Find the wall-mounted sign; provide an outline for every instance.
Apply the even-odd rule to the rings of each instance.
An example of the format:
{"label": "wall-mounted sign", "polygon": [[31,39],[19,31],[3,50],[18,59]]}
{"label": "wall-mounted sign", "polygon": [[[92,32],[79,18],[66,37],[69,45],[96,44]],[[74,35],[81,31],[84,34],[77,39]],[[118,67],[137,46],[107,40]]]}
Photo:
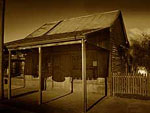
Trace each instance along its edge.
{"label": "wall-mounted sign", "polygon": [[96,67],[97,65],[97,61],[93,61],[93,66]]}

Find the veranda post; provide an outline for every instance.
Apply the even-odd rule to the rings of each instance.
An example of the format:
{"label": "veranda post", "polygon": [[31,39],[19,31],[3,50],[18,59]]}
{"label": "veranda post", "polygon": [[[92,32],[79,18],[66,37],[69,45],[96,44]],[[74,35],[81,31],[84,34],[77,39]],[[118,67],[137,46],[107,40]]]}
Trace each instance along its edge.
{"label": "veranda post", "polygon": [[4,23],[5,9],[5,0],[0,0],[0,99],[3,99],[4,95],[4,91],[3,80],[3,75],[4,77],[3,72],[3,52],[4,38]]}

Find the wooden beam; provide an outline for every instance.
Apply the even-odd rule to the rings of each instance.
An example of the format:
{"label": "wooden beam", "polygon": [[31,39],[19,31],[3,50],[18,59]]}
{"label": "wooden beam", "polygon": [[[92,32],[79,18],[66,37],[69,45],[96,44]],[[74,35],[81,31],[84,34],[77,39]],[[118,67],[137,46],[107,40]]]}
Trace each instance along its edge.
{"label": "wooden beam", "polygon": [[105,95],[106,97],[108,92],[106,91],[108,91],[107,82],[107,77],[105,77]]}
{"label": "wooden beam", "polygon": [[[39,47],[51,47],[51,46],[61,46],[62,45],[80,44],[81,43],[81,40],[67,41],[66,42],[58,42],[57,44],[56,42],[52,42],[48,44],[43,44],[43,45],[40,45],[40,44],[39,45],[35,45],[35,46],[24,46],[24,47],[17,47],[15,49],[13,49],[13,46],[11,47],[8,46],[8,48],[10,48],[11,50],[25,50],[25,49],[39,48]],[[47,42],[48,43],[48,42]],[[14,46],[15,46],[15,45]],[[12,49],[11,48],[12,48]]]}
{"label": "wooden beam", "polygon": [[9,49],[9,53],[8,66],[8,99],[12,98],[11,97],[11,51]]}
{"label": "wooden beam", "polygon": [[86,113],[87,109],[87,89],[86,76],[86,44],[84,39],[82,39],[82,77],[83,91],[83,112]]}
{"label": "wooden beam", "polygon": [[[113,83],[112,76],[112,51],[110,51],[109,54],[109,62],[108,67],[109,65],[108,70],[108,77],[107,82],[108,81],[107,84],[107,88],[106,86],[107,90],[107,96],[111,96],[109,95],[114,96],[113,93],[114,95],[113,91],[113,87],[114,87],[112,83]],[[108,78],[109,79],[111,80],[108,80]],[[106,84],[105,83],[105,85],[106,85]]]}
{"label": "wooden beam", "polygon": [[42,50],[40,46],[39,49],[39,104],[42,104]]}
{"label": "wooden beam", "polygon": [[48,89],[47,88],[47,79],[44,78],[44,84],[43,82],[44,86],[44,90]]}
{"label": "wooden beam", "polygon": [[23,82],[24,82],[23,86],[25,89],[26,85],[26,77],[25,79],[26,75],[25,77],[25,70],[24,72],[25,68],[24,66],[23,75]]}
{"label": "wooden beam", "polygon": [[52,78],[51,77],[52,85],[52,90],[54,87],[54,82]]}
{"label": "wooden beam", "polygon": [[3,99],[4,97],[4,81],[3,83],[4,79],[3,66],[3,53],[4,39],[4,27],[5,13],[5,0],[1,0],[0,5],[1,5],[1,9],[0,12],[1,10],[0,15],[1,15],[0,18],[0,99]]}
{"label": "wooden beam", "polygon": [[73,93],[73,76],[71,79],[71,93]]}

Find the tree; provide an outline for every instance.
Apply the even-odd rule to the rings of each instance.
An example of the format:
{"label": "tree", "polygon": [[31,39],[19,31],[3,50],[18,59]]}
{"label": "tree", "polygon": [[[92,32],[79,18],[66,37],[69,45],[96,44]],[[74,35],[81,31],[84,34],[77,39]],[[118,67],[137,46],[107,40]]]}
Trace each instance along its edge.
{"label": "tree", "polygon": [[150,35],[146,34],[147,33],[142,33],[140,38],[142,39],[139,41],[135,39],[132,39],[131,42],[132,44],[129,50],[129,52],[132,57],[132,65],[135,72],[137,68],[137,67],[141,66],[145,67],[149,72],[150,70]]}

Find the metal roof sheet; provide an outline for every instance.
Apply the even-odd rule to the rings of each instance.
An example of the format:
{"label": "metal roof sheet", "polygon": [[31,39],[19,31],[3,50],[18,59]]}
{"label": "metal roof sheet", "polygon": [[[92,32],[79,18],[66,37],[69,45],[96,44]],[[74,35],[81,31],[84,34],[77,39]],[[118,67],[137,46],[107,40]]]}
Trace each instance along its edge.
{"label": "metal roof sheet", "polygon": [[42,26],[38,29],[23,39],[6,43],[5,45],[10,48],[15,46],[16,47],[26,45],[35,45],[44,44],[48,42],[52,42],[56,40],[59,41],[61,40],[62,42],[64,37],[66,42],[66,37],[68,40],[72,39],[73,36],[75,41],[77,36],[81,36],[85,34],[88,32],[102,29],[106,28],[111,27],[115,20],[119,17],[120,11],[116,10],[118,11],[104,12],[106,13],[99,13],[91,15],[78,17],[69,19],[67,19],[60,21],[52,22],[48,24],[46,24]]}
{"label": "metal roof sheet", "polygon": [[47,33],[46,35],[61,34],[61,33],[74,32],[78,31],[89,30],[104,28],[110,27],[117,17],[119,13],[119,11],[113,11],[115,12],[105,13],[99,13],[92,15],[91,15],[80,17],[75,18],[67,19],[63,21],[57,26],[52,30]]}
{"label": "metal roof sheet", "polygon": [[41,36],[48,32],[50,30],[54,28],[57,24],[58,23],[60,22],[58,20],[57,22],[53,22],[48,24],[45,24],[38,29],[33,32],[26,37],[26,38],[30,38],[37,37]]}
{"label": "metal roof sheet", "polygon": [[119,13],[118,9],[117,11],[115,11],[104,13],[99,13],[91,15],[84,16],[68,19],[64,19],[66,20],[60,21],[52,22],[48,24],[45,24],[26,37],[27,38],[39,37],[45,35],[50,35],[66,33],[73,32],[89,30],[105,28],[110,27],[115,20]]}

